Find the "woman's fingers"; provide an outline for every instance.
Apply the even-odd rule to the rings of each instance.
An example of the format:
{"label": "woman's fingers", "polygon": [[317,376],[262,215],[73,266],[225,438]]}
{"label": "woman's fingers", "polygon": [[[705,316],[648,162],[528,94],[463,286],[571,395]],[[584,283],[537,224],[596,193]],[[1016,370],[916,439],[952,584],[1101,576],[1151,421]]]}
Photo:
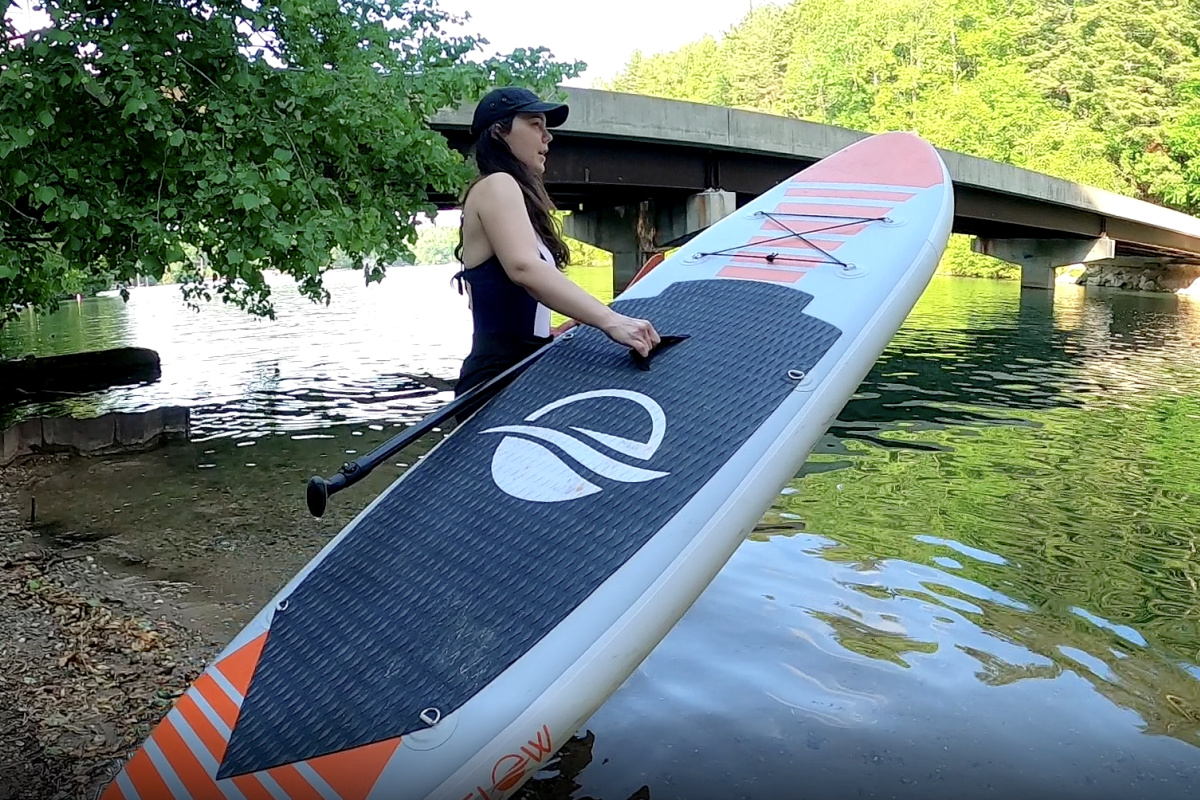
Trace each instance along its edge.
{"label": "woman's fingers", "polygon": [[645,346],[645,351],[641,355],[648,355],[651,350],[660,342],[660,338],[657,332],[649,321],[643,320],[639,320],[639,334],[641,339]]}
{"label": "woman's fingers", "polygon": [[650,322],[646,320],[622,316],[618,316],[614,324],[604,330],[613,341],[632,348],[642,356],[648,356],[651,350],[660,342],[661,338]]}
{"label": "woman's fingers", "polygon": [[648,356],[653,348],[659,342],[659,337],[653,326],[649,321],[641,319],[630,319],[634,329],[634,341],[633,346],[643,357]]}

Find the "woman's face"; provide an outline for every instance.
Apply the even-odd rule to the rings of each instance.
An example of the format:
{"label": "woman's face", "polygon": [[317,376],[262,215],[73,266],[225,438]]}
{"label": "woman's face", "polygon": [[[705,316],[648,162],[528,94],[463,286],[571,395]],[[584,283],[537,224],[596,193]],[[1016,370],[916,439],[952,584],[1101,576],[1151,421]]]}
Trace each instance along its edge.
{"label": "woman's face", "polygon": [[547,129],[545,115],[537,112],[537,114],[519,114],[514,117],[511,130],[502,135],[514,155],[536,175],[545,174],[545,159],[549,143],[553,138]]}

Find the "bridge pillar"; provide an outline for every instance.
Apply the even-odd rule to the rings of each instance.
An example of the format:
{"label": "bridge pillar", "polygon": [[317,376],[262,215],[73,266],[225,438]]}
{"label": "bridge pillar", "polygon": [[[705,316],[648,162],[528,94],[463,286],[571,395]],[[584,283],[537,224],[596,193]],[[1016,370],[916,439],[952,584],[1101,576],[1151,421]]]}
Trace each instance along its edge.
{"label": "bridge pillar", "polygon": [[614,296],[626,287],[654,249],[654,236],[647,223],[649,216],[648,201],[635,206],[623,206],[579,212],[573,212],[564,219],[563,231],[565,235],[607,251],[613,254],[613,290]]}
{"label": "bridge pillar", "polygon": [[678,205],[665,209],[665,213],[660,213],[657,221],[658,239],[662,248],[671,248],[681,246],[696,235],[737,210],[736,194],[728,191],[710,189],[690,196],[684,202],[682,218],[678,213]]}
{"label": "bridge pillar", "polygon": [[975,238],[972,242],[972,248],[975,252],[991,256],[1021,266],[1021,284],[1022,288],[1053,289],[1056,278],[1055,268],[1113,258],[1115,254],[1115,241],[1105,236],[1092,240],[1060,239],[999,239]]}
{"label": "bridge pillar", "polygon": [[1043,264],[1027,264],[1021,264],[1020,282],[1022,288],[1048,289],[1053,290],[1057,278],[1056,267]]}
{"label": "bridge pillar", "polygon": [[645,201],[635,206],[623,206],[571,213],[564,219],[564,231],[566,235],[612,253],[614,266],[613,277],[613,295],[624,290],[645,262],[653,253],[681,245],[700,232],[736,210],[736,197],[735,193],[718,190],[707,190],[687,197],[684,201]]}

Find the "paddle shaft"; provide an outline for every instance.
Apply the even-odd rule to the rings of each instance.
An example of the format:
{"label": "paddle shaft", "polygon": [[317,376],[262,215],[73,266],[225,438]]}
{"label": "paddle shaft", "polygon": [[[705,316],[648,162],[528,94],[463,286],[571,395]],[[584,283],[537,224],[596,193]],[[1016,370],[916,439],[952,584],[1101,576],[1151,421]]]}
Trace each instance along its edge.
{"label": "paddle shaft", "polygon": [[317,517],[322,516],[326,508],[329,496],[356,483],[364,478],[375,468],[433,429],[473,403],[493,397],[540,358],[554,343],[550,342],[495,377],[465,392],[445,406],[429,415],[370,452],[342,466],[337,473],[327,479],[317,476],[311,477],[307,484],[306,499],[310,513]]}

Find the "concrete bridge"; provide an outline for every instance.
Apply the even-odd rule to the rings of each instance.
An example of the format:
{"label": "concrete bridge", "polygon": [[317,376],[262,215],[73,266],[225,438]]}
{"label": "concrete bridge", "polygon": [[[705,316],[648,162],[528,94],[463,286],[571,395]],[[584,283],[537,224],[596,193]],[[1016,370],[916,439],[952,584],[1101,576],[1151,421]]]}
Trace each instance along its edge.
{"label": "concrete bridge", "polygon": [[[678,244],[801,169],[867,135],[863,132],[760,113],[598,90],[565,88],[572,109],[567,124],[555,131],[546,176],[547,188],[559,207],[570,212],[566,233],[614,254],[614,288],[623,288],[649,254]],[[1094,262],[1131,267],[1152,267],[1200,263],[1200,220],[1159,206],[1005,164],[941,150],[954,182],[956,206],[954,232],[974,236],[973,249],[1021,266],[1023,287],[1053,288],[1056,266]],[[439,113],[430,123],[460,150],[468,147],[471,108]],[[440,207],[456,207],[456,197],[434,197]]]}

